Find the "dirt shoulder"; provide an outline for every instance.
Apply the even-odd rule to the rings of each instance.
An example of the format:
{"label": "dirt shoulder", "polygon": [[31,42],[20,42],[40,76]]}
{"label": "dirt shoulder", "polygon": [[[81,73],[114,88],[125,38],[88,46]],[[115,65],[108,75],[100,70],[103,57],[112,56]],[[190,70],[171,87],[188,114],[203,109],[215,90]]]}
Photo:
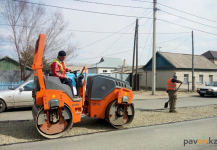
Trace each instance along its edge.
{"label": "dirt shoulder", "polygon": [[[154,96],[153,94],[152,96],[152,91],[146,91],[148,92],[144,91],[133,91],[134,95],[134,99],[153,99],[164,98],[168,98],[168,93],[165,91],[156,91]],[[177,92],[178,97],[185,97],[198,96],[198,93],[194,92],[193,93],[181,92]]]}

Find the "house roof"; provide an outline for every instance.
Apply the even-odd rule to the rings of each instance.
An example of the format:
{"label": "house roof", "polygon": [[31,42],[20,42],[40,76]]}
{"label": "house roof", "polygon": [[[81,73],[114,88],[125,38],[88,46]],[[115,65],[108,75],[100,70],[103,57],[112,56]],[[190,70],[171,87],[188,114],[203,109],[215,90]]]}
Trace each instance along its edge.
{"label": "house roof", "polygon": [[[1,58],[0,59],[1,60],[8,60],[9,59],[14,62],[18,64],[20,63],[16,60],[8,56],[6,56]],[[32,70],[32,68],[28,66],[26,66],[26,69]]]}
{"label": "house roof", "polygon": [[[163,59],[168,62],[170,68],[187,69],[193,68],[192,67],[192,55],[190,54],[172,53],[162,52],[157,52],[158,57],[162,58]],[[217,70],[217,65],[216,65],[210,61],[205,57],[202,55],[194,55],[194,68],[197,69],[215,70]],[[152,59],[151,60],[142,68],[145,68],[148,64],[149,63],[151,63]],[[159,62],[156,63],[159,64]],[[150,67],[150,64],[149,65]],[[163,66],[162,67],[163,69]]]}
{"label": "house roof", "polygon": [[217,59],[217,51],[208,51],[202,54],[202,55],[209,59]]}
{"label": "house roof", "polygon": [[[97,68],[95,67],[100,68],[121,68],[123,65],[123,61],[119,58],[106,57],[102,57],[99,63],[93,65],[87,68]],[[127,63],[126,66],[129,66]]]}
{"label": "house roof", "polygon": [[8,56],[3,56],[5,57],[0,58],[0,60],[7,59],[9,59],[17,63],[19,63],[19,62],[12,58]]}

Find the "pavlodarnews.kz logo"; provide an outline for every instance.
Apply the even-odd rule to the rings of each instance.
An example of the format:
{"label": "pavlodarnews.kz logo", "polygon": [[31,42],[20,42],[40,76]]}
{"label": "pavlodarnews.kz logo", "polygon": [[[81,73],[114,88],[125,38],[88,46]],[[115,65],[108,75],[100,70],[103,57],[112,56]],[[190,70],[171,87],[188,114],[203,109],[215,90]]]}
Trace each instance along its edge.
{"label": "pavlodarnews.kz logo", "polygon": [[217,144],[217,139],[211,139],[209,136],[209,140],[203,139],[194,140],[190,139],[186,140],[188,139],[184,139],[184,146],[188,144],[198,144],[202,145],[209,144]]}

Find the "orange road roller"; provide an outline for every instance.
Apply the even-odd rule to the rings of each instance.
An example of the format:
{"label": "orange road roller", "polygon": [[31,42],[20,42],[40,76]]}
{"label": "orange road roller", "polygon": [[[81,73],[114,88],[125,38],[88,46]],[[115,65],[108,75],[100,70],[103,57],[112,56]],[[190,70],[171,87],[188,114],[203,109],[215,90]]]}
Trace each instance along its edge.
{"label": "orange road roller", "polygon": [[43,68],[42,60],[45,41],[46,35],[40,34],[36,44],[33,62],[32,67],[34,74],[34,88],[33,92],[34,104],[32,109],[32,113],[36,129],[43,136],[47,138],[57,138],[65,134],[73,125],[73,123],[81,122],[81,117],[85,115],[86,116],[92,118],[99,118],[107,120],[110,124],[116,128],[122,128],[133,120],[135,111],[134,106],[132,102],[133,98],[133,93],[131,88],[128,82],[111,77],[107,76],[99,75],[93,75],[86,78],[87,72],[85,65],[79,76],[75,77],[77,93],[77,96],[73,96],[69,86],[61,83],[59,78],[57,77],[45,75],[42,70]]}

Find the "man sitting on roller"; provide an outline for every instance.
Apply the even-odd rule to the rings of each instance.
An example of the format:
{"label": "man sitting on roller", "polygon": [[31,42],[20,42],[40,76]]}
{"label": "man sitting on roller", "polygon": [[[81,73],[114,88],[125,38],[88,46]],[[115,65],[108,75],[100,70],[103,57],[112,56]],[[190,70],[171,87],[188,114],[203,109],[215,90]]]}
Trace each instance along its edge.
{"label": "man sitting on roller", "polygon": [[66,72],[71,72],[71,70],[67,68],[66,68],[64,60],[65,60],[66,56],[66,52],[64,51],[59,51],[58,53],[58,57],[52,61],[51,65],[51,69],[53,74],[55,77],[59,77],[61,82],[61,83],[66,84],[71,88],[72,93],[73,97],[74,95],[72,82],[73,81],[66,76]]}

